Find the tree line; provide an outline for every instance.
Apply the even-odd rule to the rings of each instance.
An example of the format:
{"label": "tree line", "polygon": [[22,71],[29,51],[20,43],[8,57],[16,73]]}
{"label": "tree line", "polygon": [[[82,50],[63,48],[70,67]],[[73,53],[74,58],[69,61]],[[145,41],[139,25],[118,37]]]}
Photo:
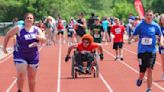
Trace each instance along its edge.
{"label": "tree line", "polygon": [[[137,14],[134,7],[134,0],[0,0],[0,22],[4,22],[11,21],[14,17],[18,17],[18,19],[23,19],[23,17],[26,12],[30,12],[34,13],[35,16],[37,21],[38,20],[40,19],[44,16],[51,16],[56,17],[59,15],[65,19],[69,19],[71,16],[76,17],[78,13],[82,12],[84,13],[86,18],[90,16],[91,13],[95,13],[97,15],[101,17],[104,16],[115,16],[121,19],[126,20],[127,17],[129,13],[131,13],[135,15],[137,15]],[[151,9],[155,11],[155,12],[162,13],[164,12],[164,0],[141,0],[145,9]]]}

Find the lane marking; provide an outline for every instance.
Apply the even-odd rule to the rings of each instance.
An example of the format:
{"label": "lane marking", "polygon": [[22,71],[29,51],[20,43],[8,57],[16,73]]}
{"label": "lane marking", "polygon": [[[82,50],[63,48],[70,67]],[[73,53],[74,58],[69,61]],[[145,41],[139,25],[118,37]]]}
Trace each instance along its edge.
{"label": "lane marking", "polygon": [[[136,73],[139,74],[139,72],[126,63],[122,61],[119,62],[121,63]],[[161,90],[164,91],[164,88],[156,83],[154,82],[152,82],[153,84]],[[105,52],[110,55],[114,58],[115,58],[115,55],[111,53],[105,49],[104,50]],[[147,79],[146,75],[145,78]]]}
{"label": "lane marking", "polygon": [[61,38],[60,40],[59,47],[59,51],[58,64],[58,73],[57,86],[57,92],[60,92],[61,82]]}
{"label": "lane marking", "polygon": [[100,78],[103,82],[109,91],[109,92],[113,92],[112,88],[110,86],[107,82],[106,80],[105,82],[105,80],[101,74],[99,72],[99,76]]}
{"label": "lane marking", "polygon": [[6,92],[10,92],[11,88],[13,87],[17,80],[16,76],[15,78],[14,76],[14,80],[6,91]]}
{"label": "lane marking", "polygon": [[10,58],[12,57],[12,53],[2,59],[0,62],[0,64],[6,61]]}

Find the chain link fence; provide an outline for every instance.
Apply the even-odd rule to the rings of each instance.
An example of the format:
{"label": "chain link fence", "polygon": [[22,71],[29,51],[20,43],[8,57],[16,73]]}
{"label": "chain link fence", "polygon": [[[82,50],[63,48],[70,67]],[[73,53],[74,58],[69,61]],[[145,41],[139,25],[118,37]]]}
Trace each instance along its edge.
{"label": "chain link fence", "polygon": [[10,28],[13,27],[13,22],[1,22],[0,25],[0,35],[3,36],[7,33],[7,30],[8,32]]}

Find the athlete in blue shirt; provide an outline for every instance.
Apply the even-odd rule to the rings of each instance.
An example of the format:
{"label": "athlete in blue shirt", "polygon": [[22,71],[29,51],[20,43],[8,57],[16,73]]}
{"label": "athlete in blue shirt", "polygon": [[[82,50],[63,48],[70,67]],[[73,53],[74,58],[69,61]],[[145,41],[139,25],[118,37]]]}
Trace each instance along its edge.
{"label": "athlete in blue shirt", "polygon": [[153,12],[152,10],[148,10],[145,15],[145,19],[141,21],[142,22],[138,24],[134,30],[134,32],[132,36],[132,37],[129,38],[129,40],[133,39],[133,38],[138,36],[139,40],[138,45],[138,59],[139,63],[140,71],[139,77],[136,83],[137,86],[141,86],[142,82],[143,79],[146,71],[147,71],[147,88],[146,92],[151,92],[152,82],[152,70],[155,63],[156,57],[156,46],[155,48],[156,42],[156,35],[158,35],[159,36],[161,40],[160,39],[160,44],[163,45],[162,40],[163,42],[163,38],[160,27],[158,24],[153,21]]}
{"label": "athlete in blue shirt", "polygon": [[[161,61],[162,59],[161,63],[162,61],[162,72],[163,72],[162,76],[162,80],[164,80],[164,46],[159,46],[159,52],[161,56]],[[163,36],[164,36],[164,14],[161,14],[160,17],[159,21],[159,25],[160,25]]]}

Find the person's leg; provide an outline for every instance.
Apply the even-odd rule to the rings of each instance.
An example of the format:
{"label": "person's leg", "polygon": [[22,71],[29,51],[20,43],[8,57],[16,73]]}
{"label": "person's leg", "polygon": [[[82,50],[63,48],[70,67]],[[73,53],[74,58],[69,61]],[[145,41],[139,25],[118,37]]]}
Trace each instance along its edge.
{"label": "person's leg", "polygon": [[136,82],[137,87],[138,86],[141,86],[143,78],[144,78],[146,70],[146,63],[147,61],[143,58],[145,57],[144,54],[138,54],[139,70],[140,70],[139,76]]}
{"label": "person's leg", "polygon": [[156,58],[156,54],[150,53],[149,52],[146,58],[145,56],[145,58],[147,62],[147,66],[146,64],[147,67],[147,71],[146,69],[147,73],[147,89],[151,89],[152,85],[152,72],[155,62]]}
{"label": "person's leg", "polygon": [[34,67],[29,65],[28,70],[28,78],[29,88],[30,92],[34,92],[35,91],[36,77],[37,72],[37,68]]}
{"label": "person's leg", "polygon": [[82,73],[83,71],[83,66],[82,68],[83,60],[83,55],[80,53],[79,53],[75,55],[75,60],[78,66],[78,68]]}
{"label": "person's leg", "polygon": [[122,50],[123,46],[123,42],[120,42],[119,45],[119,53],[118,51],[120,59],[121,60],[123,60],[123,48]]}
{"label": "person's leg", "polygon": [[90,53],[88,53],[86,54],[87,62],[87,66],[88,70],[90,70],[92,62],[94,59],[94,55]]}
{"label": "person's leg", "polygon": [[147,68],[147,88],[150,89],[151,89],[152,85],[152,68]]}
{"label": "person's leg", "polygon": [[163,72],[162,76],[162,80],[164,80],[164,54],[161,54],[161,58],[162,66],[162,74]]}
{"label": "person's leg", "polygon": [[24,84],[27,72],[27,64],[23,63],[16,63],[15,66],[16,64],[17,76],[17,84],[18,90],[22,91],[23,89]]}

